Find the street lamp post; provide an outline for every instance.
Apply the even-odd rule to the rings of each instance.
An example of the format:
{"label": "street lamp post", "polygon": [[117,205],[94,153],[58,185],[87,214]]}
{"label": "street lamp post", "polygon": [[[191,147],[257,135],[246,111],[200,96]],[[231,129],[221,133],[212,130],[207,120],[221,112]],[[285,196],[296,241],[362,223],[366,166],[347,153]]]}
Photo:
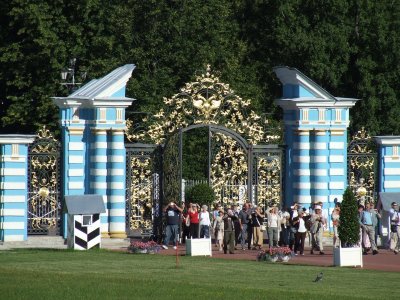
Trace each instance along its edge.
{"label": "street lamp post", "polygon": [[[76,58],[73,58],[69,60],[69,66],[61,71],[61,78],[63,82],[60,84],[66,86],[69,92],[70,93],[71,93],[78,89],[79,87],[82,83],[78,82],[75,82],[75,77],[76,69],[75,71],[76,65]],[[80,73],[80,77],[83,81],[86,77],[86,72]]]}

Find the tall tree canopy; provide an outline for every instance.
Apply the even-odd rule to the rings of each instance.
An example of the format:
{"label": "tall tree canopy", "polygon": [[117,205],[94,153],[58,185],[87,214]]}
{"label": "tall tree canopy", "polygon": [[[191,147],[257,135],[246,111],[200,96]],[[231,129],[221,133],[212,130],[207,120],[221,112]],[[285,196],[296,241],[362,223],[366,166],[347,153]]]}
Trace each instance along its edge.
{"label": "tall tree canopy", "polygon": [[49,97],[66,95],[67,91],[60,85],[59,73],[71,57],[78,57],[78,71],[88,71],[88,79],[101,76],[126,62],[138,65],[128,86],[128,95],[139,100],[128,110],[153,113],[159,109],[163,97],[172,95],[199,70],[203,70],[207,63],[221,72],[221,79],[230,84],[235,91],[245,99],[253,99],[254,109],[259,113],[269,113],[279,120],[281,111],[274,105],[274,99],[280,96],[280,85],[271,69],[278,64],[296,67],[334,95],[363,99],[351,110],[352,126],[355,130],[364,125],[373,134],[400,134],[400,90],[397,86],[400,78],[400,7],[396,1],[357,1],[337,0],[327,1],[293,0],[282,1],[276,0],[253,1],[243,0],[179,0],[157,1],[119,0],[115,1],[95,0],[9,0],[0,3],[0,132],[32,133],[44,123],[56,130],[58,111]]}

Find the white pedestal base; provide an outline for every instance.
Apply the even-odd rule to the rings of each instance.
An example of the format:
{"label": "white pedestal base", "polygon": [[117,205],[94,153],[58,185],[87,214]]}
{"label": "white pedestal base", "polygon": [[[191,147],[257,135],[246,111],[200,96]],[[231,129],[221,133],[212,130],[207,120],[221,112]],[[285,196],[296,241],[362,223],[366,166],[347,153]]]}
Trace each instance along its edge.
{"label": "white pedestal base", "polygon": [[334,256],[334,265],[337,266],[355,266],[353,267],[359,266],[363,267],[363,263],[362,248],[360,247],[348,248],[344,248],[338,247],[340,248],[334,248],[333,252]]}
{"label": "white pedestal base", "polygon": [[201,239],[186,239],[185,244],[186,242],[186,255],[191,256],[212,256],[212,246],[211,239],[199,238]]}

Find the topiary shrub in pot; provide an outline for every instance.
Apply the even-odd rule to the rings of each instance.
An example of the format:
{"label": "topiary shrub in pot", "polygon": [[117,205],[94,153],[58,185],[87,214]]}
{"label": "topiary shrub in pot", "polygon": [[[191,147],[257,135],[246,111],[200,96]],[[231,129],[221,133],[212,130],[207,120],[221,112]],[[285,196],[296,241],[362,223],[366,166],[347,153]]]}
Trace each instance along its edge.
{"label": "topiary shrub in pot", "polygon": [[334,248],[334,266],[363,266],[362,257],[362,249],[360,243],[360,230],[358,206],[356,198],[350,187],[347,187],[343,195],[343,200],[341,204],[338,232],[340,242],[340,246],[338,248]]}
{"label": "topiary shrub in pot", "polygon": [[340,221],[338,231],[339,238],[341,242],[341,246],[345,248],[357,246],[360,240],[360,228],[359,219],[358,204],[355,196],[351,189],[348,187],[345,191],[341,205],[340,214]]}

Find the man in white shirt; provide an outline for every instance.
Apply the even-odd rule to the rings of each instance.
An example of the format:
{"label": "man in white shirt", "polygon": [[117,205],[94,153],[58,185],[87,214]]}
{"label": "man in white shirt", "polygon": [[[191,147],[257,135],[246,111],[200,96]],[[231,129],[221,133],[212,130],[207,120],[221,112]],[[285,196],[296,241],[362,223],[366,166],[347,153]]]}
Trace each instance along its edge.
{"label": "man in white shirt", "polygon": [[211,224],[210,219],[210,215],[208,211],[206,210],[208,209],[207,205],[204,205],[203,204],[201,213],[199,215],[200,234],[200,238],[208,238],[210,237],[209,232],[209,228]]}

